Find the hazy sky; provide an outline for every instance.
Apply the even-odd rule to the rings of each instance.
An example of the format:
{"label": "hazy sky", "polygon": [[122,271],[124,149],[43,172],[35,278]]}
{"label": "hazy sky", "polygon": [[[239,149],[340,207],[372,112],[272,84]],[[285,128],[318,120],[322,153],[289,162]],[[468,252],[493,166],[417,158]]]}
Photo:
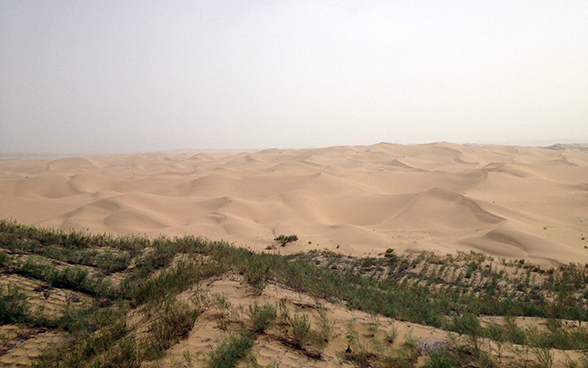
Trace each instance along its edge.
{"label": "hazy sky", "polygon": [[442,141],[461,143],[507,143],[588,141],[588,1],[449,1],[237,1],[48,1],[0,0],[0,152],[114,153],[193,148],[294,148],[368,144],[385,141],[406,144]]}

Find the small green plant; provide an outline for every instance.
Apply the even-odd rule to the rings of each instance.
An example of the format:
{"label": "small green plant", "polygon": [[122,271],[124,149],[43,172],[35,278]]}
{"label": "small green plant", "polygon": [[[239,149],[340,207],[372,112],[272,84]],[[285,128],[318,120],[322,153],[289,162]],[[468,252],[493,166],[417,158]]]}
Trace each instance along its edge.
{"label": "small green plant", "polygon": [[2,286],[0,288],[0,322],[5,323],[19,323],[24,322],[30,319],[28,312],[29,310],[29,304],[26,297],[17,286],[12,285]]}
{"label": "small green plant", "polygon": [[359,333],[355,327],[355,322],[356,321],[352,320],[349,326],[349,328],[346,334],[347,345],[347,349],[345,351],[345,359],[351,362],[360,367],[369,367],[371,359],[373,358],[373,354],[370,353],[366,344],[361,341],[360,338]]}
{"label": "small green plant", "polygon": [[393,344],[394,342],[397,338],[398,334],[398,330],[396,326],[394,325],[392,325],[390,330],[389,331],[385,331],[384,336],[385,340],[390,344]]}
{"label": "small green plant", "polygon": [[290,326],[289,332],[290,338],[291,343],[297,348],[303,350],[306,346],[309,341],[311,326],[308,317],[305,315],[296,314],[288,319]]}
{"label": "small green plant", "polygon": [[196,265],[190,262],[179,262],[174,266],[163,270],[153,277],[142,278],[136,281],[131,273],[123,282],[123,287],[127,295],[131,296],[131,303],[133,307],[139,306],[149,301],[162,301],[170,295],[176,294],[186,289],[199,280],[200,276],[200,271]]}
{"label": "small green plant", "polygon": [[186,337],[191,330],[196,319],[198,311],[188,304],[177,300],[174,296],[164,302],[162,306],[156,306],[157,309],[151,318],[150,331],[152,338],[149,342],[149,355],[150,360],[159,358],[164,354],[166,350],[181,339]]}
{"label": "small green plant", "polygon": [[270,328],[275,322],[277,315],[275,307],[268,303],[261,306],[255,301],[253,305],[249,305],[249,314],[251,326],[251,330],[255,333],[264,333],[266,329]]}
{"label": "small green plant", "polygon": [[255,342],[252,336],[248,334],[231,334],[221,342],[215,351],[210,353],[208,358],[206,367],[211,368],[229,368],[236,367],[240,361],[248,355]]}
{"label": "small green plant", "polygon": [[286,337],[290,324],[289,323],[290,315],[290,311],[287,305],[287,298],[283,298],[278,301],[276,305],[277,313],[276,323],[278,331]]}
{"label": "small green plant", "polygon": [[223,330],[227,330],[233,310],[233,307],[224,294],[218,293],[212,294],[212,303],[217,311],[217,319],[218,317],[217,323],[219,328]]}
{"label": "small green plant", "polygon": [[371,320],[368,326],[368,330],[372,338],[373,337],[374,337],[379,330],[381,326],[381,321],[378,315],[376,314],[372,314],[371,316]]}
{"label": "small green plant", "polygon": [[193,359],[191,354],[189,350],[185,350],[182,354],[183,357],[185,362],[185,367],[188,368],[192,368],[193,366]]}
{"label": "small green plant", "polygon": [[265,263],[263,259],[253,259],[247,266],[243,272],[244,277],[245,281],[253,288],[255,295],[261,295],[261,294],[267,285],[270,278],[272,274],[270,265]]}
{"label": "small green plant", "polygon": [[532,350],[538,363],[539,363],[539,367],[546,368],[551,368],[553,365],[553,357],[552,353],[550,349],[546,347],[533,347]]}
{"label": "small green plant", "polygon": [[419,340],[412,334],[412,330],[409,330],[407,334],[405,334],[404,339],[403,347],[414,351],[418,350],[418,344]]}
{"label": "small green plant", "polygon": [[280,235],[273,239],[277,242],[283,247],[284,247],[289,243],[297,241],[298,239],[297,235],[287,235],[289,236],[284,235]]}
{"label": "small green plant", "polygon": [[[527,328],[526,332],[531,344],[532,344],[531,351],[534,354],[539,367],[546,368],[551,368],[553,364],[553,356],[549,347],[550,343],[546,340],[544,335],[534,326],[531,326]],[[559,321],[553,320],[547,320],[548,329],[553,333],[558,331],[561,327]]]}
{"label": "small green plant", "polygon": [[318,315],[317,317],[317,321],[319,328],[318,330],[319,338],[323,339],[326,344],[330,340],[334,330],[334,322],[329,319],[327,313],[327,309],[319,305],[316,310]]}

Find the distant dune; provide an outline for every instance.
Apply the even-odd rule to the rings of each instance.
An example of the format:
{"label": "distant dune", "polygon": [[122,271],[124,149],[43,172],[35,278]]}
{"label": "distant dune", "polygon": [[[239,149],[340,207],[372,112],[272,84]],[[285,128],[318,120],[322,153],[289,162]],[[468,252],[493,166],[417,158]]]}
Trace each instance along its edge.
{"label": "distant dune", "polygon": [[510,146],[464,146],[446,143],[405,146],[383,143],[371,146],[351,146],[301,150],[268,150],[224,156],[188,153],[156,153],[0,162],[0,217],[33,225],[98,232],[204,236],[210,239],[222,239],[262,251],[280,234],[297,234],[300,240],[279,251],[286,252],[314,249],[329,249],[355,255],[375,255],[393,247],[398,252],[434,251],[442,254],[473,250],[504,258],[523,258],[545,265],[574,262],[588,263],[588,180],[588,151],[565,146],[538,148]]}

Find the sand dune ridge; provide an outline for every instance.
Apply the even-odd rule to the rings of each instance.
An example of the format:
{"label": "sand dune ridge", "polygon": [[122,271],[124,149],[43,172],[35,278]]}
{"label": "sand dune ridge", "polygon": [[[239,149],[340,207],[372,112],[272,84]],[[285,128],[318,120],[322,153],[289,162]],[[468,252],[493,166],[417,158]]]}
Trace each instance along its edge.
{"label": "sand dune ridge", "polygon": [[400,252],[428,250],[443,253],[472,249],[508,258],[528,258],[540,263],[588,262],[588,241],[582,240],[588,233],[588,152],[572,149],[558,150],[508,146],[462,146],[444,142],[412,146],[383,143],[370,146],[346,146],[301,150],[272,149],[226,156],[215,156],[204,153],[156,153],[0,163],[0,216],[35,225],[98,232],[180,235],[189,234],[230,241],[262,250],[279,234],[297,234],[301,240],[282,252],[319,248],[326,248],[359,255],[381,252],[390,247]]}

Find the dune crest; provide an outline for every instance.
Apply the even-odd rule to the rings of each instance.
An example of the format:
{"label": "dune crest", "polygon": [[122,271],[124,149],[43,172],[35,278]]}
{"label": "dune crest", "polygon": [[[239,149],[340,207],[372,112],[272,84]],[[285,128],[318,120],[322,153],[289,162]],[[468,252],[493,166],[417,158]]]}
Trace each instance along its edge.
{"label": "dune crest", "polygon": [[588,188],[588,151],[504,146],[477,147],[443,143],[408,146],[381,143],[370,146],[346,146],[301,150],[268,150],[224,156],[188,153],[156,153],[0,163],[0,217],[32,225],[120,234],[179,235],[189,234],[228,241],[263,251],[279,234],[297,234],[300,240],[279,251],[286,252],[314,249],[331,249],[354,255],[377,254],[389,248],[405,251],[432,251],[442,253],[474,250],[505,258],[523,258],[546,264],[588,261]]}

